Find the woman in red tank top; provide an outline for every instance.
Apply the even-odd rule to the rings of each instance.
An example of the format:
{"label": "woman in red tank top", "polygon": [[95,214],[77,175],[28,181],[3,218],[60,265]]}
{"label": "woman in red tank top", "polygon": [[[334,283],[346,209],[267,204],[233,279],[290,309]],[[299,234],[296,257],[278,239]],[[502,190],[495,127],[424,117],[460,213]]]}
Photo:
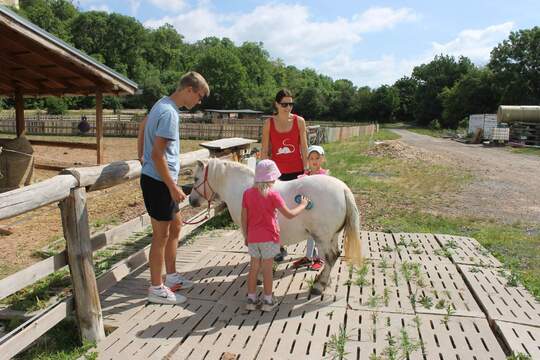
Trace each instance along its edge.
{"label": "woman in red tank top", "polygon": [[305,120],[296,114],[292,114],[293,100],[291,92],[285,88],[276,93],[275,104],[277,111],[277,115],[268,119],[265,123],[263,128],[262,145],[262,159],[269,158],[276,163],[282,175],[279,180],[286,181],[295,179],[304,172],[307,165],[307,134]]}

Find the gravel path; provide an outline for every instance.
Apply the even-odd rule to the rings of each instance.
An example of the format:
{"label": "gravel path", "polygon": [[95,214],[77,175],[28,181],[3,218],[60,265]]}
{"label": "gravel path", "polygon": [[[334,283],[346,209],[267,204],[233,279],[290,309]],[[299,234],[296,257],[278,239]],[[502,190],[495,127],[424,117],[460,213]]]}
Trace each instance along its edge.
{"label": "gravel path", "polygon": [[540,224],[540,156],[513,153],[504,148],[492,148],[479,145],[469,145],[456,142],[449,139],[436,138],[404,130],[392,130],[401,136],[400,141],[408,145],[434,155],[442,161],[469,170],[475,179],[460,192],[450,196],[450,205],[440,210],[452,214],[494,219],[508,223],[519,221],[536,224]]}

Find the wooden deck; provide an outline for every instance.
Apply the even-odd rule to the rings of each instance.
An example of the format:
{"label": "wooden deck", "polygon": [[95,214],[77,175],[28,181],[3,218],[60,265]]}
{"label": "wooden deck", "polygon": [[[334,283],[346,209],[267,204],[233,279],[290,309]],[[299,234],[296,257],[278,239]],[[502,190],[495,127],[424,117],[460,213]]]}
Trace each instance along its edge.
{"label": "wooden deck", "polygon": [[249,258],[239,231],[220,231],[197,239],[194,244],[181,247],[177,256],[179,269],[197,285],[185,293],[189,300],[180,306],[147,304],[145,299],[150,271],[146,266],[132,274],[102,295],[104,322],[111,333],[97,346],[100,359],[328,359],[335,355],[332,344],[343,328],[347,339],[344,344],[347,359],[382,359],[386,359],[392,351],[403,356],[405,338],[417,346],[410,347],[409,359],[505,359],[510,352],[529,354],[532,359],[540,359],[540,305],[522,286],[510,287],[498,261],[486,252],[474,239],[430,234],[393,234],[362,232],[364,253],[369,260],[362,269],[351,269],[341,258],[332,271],[332,283],[323,296],[313,297],[308,294],[309,283],[317,273],[291,268],[292,260],[304,254],[305,243],[290,247],[288,261],[279,264],[275,273],[274,292],[281,303],[276,310],[268,313],[243,311]]}

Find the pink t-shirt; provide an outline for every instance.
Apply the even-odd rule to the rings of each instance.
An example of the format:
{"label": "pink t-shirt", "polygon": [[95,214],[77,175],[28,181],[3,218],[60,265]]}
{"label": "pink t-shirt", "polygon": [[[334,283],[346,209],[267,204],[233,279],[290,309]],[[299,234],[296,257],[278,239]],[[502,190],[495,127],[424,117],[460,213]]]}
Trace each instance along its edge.
{"label": "pink t-shirt", "polygon": [[253,187],[246,190],[243,195],[242,206],[247,209],[247,225],[248,243],[269,242],[280,243],[279,228],[277,221],[277,209],[285,206],[285,202],[279,193],[273,190],[268,191],[268,196],[264,197],[257,188]]}

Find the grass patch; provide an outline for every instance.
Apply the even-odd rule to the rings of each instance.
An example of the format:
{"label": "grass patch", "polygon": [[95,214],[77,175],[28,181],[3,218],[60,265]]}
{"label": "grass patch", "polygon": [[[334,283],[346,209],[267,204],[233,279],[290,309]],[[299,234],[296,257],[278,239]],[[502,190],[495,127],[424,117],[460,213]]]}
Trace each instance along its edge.
{"label": "grass patch", "polygon": [[524,154],[540,156],[540,148],[515,147],[511,147],[510,150],[511,152],[520,154]]}
{"label": "grass patch", "polygon": [[93,355],[92,353],[85,355],[95,344],[88,342],[81,344],[77,329],[77,324],[74,319],[69,318],[62,321],[45,334],[38,339],[32,347],[16,356],[15,359],[26,360],[74,360],[83,357],[83,359],[97,359],[97,354]]}
{"label": "grass patch", "polygon": [[465,129],[457,129],[459,130],[451,129],[435,129],[416,127],[408,127],[407,130],[420,134],[440,138],[449,137],[453,137],[457,136],[458,133],[463,134],[465,133]]}
{"label": "grass patch", "polygon": [[458,191],[473,179],[468,172],[456,168],[431,164],[418,160],[393,159],[383,156],[369,156],[367,152],[376,140],[389,138],[390,131],[383,129],[380,133],[373,137],[363,137],[325,145],[327,165],[333,175],[347,183],[355,194],[362,210],[362,229],[389,232],[415,232],[442,233],[472,237],[476,239],[517,276],[519,280],[536,298],[540,300],[540,230],[537,225],[521,224],[503,224],[486,219],[434,215],[427,210],[433,202],[441,205],[441,199],[446,194]]}
{"label": "grass patch", "polygon": [[207,232],[219,229],[226,230],[235,230],[239,228],[233,221],[228,210],[225,210],[208,221],[186,236],[184,243],[189,244],[193,242],[196,237]]}

